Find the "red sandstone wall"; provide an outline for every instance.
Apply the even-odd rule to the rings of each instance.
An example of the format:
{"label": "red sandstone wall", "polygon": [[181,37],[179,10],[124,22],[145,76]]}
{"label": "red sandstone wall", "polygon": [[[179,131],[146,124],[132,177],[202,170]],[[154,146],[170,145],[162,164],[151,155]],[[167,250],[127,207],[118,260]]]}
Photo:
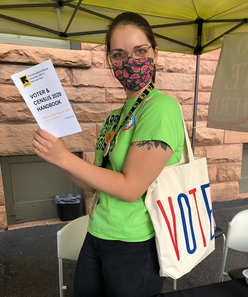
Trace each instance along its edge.
{"label": "red sandstone wall", "polygon": [[[31,143],[34,132],[38,127],[25,103],[12,81],[10,76],[14,73],[46,60],[51,59],[84,132],[63,138],[71,151],[82,151],[85,158],[92,162],[94,158],[94,146],[103,121],[111,110],[121,106],[125,97],[124,92],[117,81],[113,78],[110,71],[106,65],[103,46],[87,44],[82,44],[82,51],[39,48],[21,46],[1,45],[0,52],[0,156],[33,154]],[[248,133],[240,133],[206,128],[207,111],[214,74],[220,51],[215,51],[201,56],[198,109],[195,156],[206,156],[208,161],[212,200],[216,201],[229,200],[247,197],[246,193],[240,195],[238,182],[241,174],[242,142],[248,142]],[[157,67],[156,87],[173,96],[181,103],[185,120],[190,134],[192,126],[195,72],[195,57],[181,54],[160,52]],[[0,170],[0,231],[7,227],[5,209],[5,200]]]}

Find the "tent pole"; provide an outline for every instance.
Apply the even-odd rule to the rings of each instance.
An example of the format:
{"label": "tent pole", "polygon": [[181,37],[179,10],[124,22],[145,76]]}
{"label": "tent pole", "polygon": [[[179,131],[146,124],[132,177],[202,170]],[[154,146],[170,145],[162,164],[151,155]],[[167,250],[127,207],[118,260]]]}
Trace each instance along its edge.
{"label": "tent pole", "polygon": [[58,28],[59,32],[62,32],[63,31],[62,27],[61,18],[60,8],[55,8],[55,10],[57,14]]}
{"label": "tent pole", "polygon": [[196,66],[195,84],[194,99],[194,104],[193,119],[192,136],[192,148],[194,154],[195,143],[196,131],[196,123],[197,113],[198,95],[199,80],[199,76],[200,58],[200,54],[199,52],[197,53]]}
{"label": "tent pole", "polygon": [[202,44],[201,46],[202,40],[202,35],[203,19],[199,18],[196,19],[196,24],[198,25],[197,30],[197,45],[195,49],[194,53],[197,57],[196,60],[196,67],[195,82],[194,101],[193,121],[192,134],[192,150],[194,154],[195,145],[196,129],[197,110],[198,98],[199,76],[200,60],[200,55],[202,51]]}
{"label": "tent pole", "polygon": [[69,30],[69,28],[77,12],[79,8],[81,3],[83,0],[79,0],[77,4],[76,8],[75,8],[70,20],[69,19],[69,23],[68,23],[66,28],[64,32],[63,31],[63,35],[66,35],[68,30]]}

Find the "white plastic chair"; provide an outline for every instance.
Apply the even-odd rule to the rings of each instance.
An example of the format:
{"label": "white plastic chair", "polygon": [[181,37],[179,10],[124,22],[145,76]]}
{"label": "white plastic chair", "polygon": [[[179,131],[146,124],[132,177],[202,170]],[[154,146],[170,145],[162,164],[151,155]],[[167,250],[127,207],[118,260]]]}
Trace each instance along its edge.
{"label": "white plastic chair", "polygon": [[63,297],[63,293],[68,287],[64,285],[63,278],[63,259],[72,260],[77,260],[85,237],[86,236],[89,219],[88,215],[77,218],[70,222],[57,232],[57,253],[58,257],[59,277],[59,287],[60,297]]}
{"label": "white plastic chair", "polygon": [[237,251],[244,252],[248,252],[248,209],[246,210],[241,211],[235,215],[229,223],[228,226],[227,234],[226,238],[225,245],[223,252],[221,268],[220,277],[220,281],[223,281],[224,277],[228,275],[228,273],[224,271],[225,269],[228,250],[229,248],[234,250]]}

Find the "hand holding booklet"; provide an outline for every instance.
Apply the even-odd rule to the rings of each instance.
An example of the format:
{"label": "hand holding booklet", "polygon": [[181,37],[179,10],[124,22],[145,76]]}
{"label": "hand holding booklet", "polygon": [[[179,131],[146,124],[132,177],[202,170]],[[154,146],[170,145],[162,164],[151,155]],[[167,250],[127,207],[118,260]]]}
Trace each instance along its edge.
{"label": "hand holding booklet", "polygon": [[82,130],[72,109],[69,101],[61,84],[51,60],[48,60],[44,62],[12,75],[11,77],[40,127],[42,129],[59,138],[68,135],[83,131]]}

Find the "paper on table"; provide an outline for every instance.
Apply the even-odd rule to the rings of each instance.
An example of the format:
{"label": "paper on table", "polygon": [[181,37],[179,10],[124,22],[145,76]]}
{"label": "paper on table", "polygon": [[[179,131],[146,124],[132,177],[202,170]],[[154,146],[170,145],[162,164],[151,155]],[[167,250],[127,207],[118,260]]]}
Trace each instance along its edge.
{"label": "paper on table", "polygon": [[61,137],[76,133],[83,131],[82,130],[71,107],[70,103],[61,84],[51,60],[48,60],[39,64],[17,73],[13,74],[11,77],[33,115],[40,127],[56,137]]}

